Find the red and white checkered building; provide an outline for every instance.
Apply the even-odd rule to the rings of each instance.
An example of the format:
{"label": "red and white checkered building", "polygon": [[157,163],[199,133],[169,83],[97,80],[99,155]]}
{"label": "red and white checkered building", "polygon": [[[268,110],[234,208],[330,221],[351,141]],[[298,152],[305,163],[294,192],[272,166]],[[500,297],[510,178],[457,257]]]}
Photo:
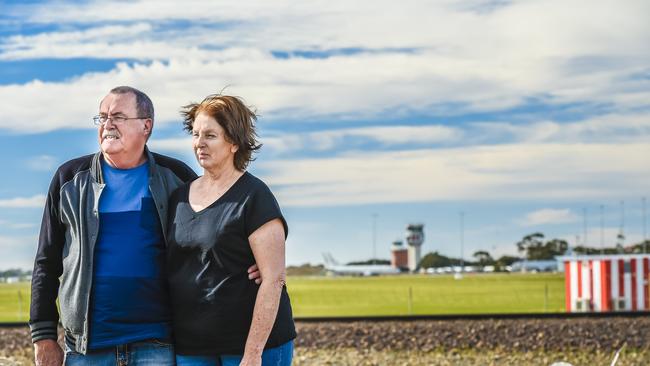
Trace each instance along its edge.
{"label": "red and white checkered building", "polygon": [[650,310],[649,276],[650,270],[650,254],[635,254],[633,255],[591,255],[564,257],[558,258],[564,263],[565,281],[566,307],[567,312],[596,311],[645,311]]}

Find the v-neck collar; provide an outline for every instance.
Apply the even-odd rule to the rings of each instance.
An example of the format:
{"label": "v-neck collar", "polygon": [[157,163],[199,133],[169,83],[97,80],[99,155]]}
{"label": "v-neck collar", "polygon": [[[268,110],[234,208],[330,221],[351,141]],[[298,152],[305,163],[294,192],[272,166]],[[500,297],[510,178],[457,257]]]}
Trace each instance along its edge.
{"label": "v-neck collar", "polygon": [[194,210],[191,204],[190,199],[190,195],[191,185],[195,182],[197,178],[191,182],[187,186],[186,198],[190,209],[193,215],[198,215],[204,212],[208,209],[211,208],[221,201],[221,200],[232,192],[236,186],[238,186],[245,176],[249,175],[248,171],[245,171],[225,192],[214,201],[202,209],[198,211]]}

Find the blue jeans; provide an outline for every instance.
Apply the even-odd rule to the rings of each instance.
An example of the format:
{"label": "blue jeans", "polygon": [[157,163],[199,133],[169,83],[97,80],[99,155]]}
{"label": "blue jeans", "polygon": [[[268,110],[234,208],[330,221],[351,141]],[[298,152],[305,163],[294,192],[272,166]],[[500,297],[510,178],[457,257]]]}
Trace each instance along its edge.
{"label": "blue jeans", "polygon": [[90,351],[85,355],[76,352],[66,347],[64,366],[175,366],[174,350],[173,345],[152,340],[127,344],[96,351]]}
{"label": "blue jeans", "polygon": [[[176,354],[176,364],[179,366],[238,366],[244,355],[199,356],[183,355]],[[292,362],[293,352],[293,341],[290,341],[278,347],[264,350],[262,354],[262,366],[290,366]]]}

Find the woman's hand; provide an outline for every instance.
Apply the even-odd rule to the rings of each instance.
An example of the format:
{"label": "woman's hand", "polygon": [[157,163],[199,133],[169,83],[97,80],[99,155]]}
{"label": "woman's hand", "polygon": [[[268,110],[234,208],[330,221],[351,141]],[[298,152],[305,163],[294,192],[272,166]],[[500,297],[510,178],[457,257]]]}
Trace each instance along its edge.
{"label": "woman's hand", "polygon": [[257,264],[254,264],[250,267],[249,267],[247,271],[249,280],[254,280],[257,285],[258,283],[258,285],[262,283],[262,278],[261,273],[258,268]]}
{"label": "woman's hand", "polygon": [[256,357],[249,355],[245,354],[240,363],[240,366],[261,366],[262,364],[262,360],[261,355],[260,355]]}

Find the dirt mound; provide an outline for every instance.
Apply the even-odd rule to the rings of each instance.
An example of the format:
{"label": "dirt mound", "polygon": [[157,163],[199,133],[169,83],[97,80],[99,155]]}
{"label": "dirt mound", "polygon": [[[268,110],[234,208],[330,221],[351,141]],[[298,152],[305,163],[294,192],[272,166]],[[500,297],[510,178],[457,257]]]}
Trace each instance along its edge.
{"label": "dirt mound", "polygon": [[[519,353],[562,352],[569,350],[580,350],[608,356],[626,343],[627,349],[647,350],[650,345],[650,318],[601,318],[597,319],[581,318],[582,319],[508,320],[470,320],[355,322],[346,323],[336,322],[311,323],[307,322],[297,322],[298,337],[296,341],[297,352],[303,357],[311,357],[310,350],[339,349],[347,354],[354,349],[362,356],[374,351],[381,355],[386,351],[404,352],[416,351],[427,357],[432,357],[428,352],[467,349],[476,352],[491,350],[514,351]],[[0,328],[0,366],[4,357],[9,357],[21,364],[26,360],[31,360],[33,356],[28,327],[14,328]]]}
{"label": "dirt mound", "polygon": [[415,349],[423,351],[443,349],[510,349],[524,352],[532,350],[562,350],[573,349],[606,350],[618,349],[624,344],[633,349],[644,349],[650,346],[650,318],[629,318],[584,319],[504,320],[468,320],[376,322],[328,323],[297,323],[299,335],[296,343],[296,347],[323,348],[328,347],[385,350],[404,350]]}

